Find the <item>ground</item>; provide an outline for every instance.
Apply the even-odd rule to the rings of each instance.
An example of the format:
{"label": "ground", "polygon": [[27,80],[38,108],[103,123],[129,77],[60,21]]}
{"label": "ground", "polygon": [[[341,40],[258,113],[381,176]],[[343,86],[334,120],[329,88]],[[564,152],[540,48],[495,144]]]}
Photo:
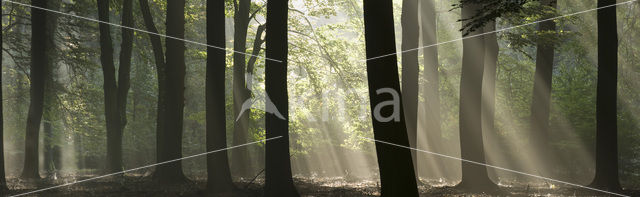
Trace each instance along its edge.
{"label": "ground", "polygon": [[[191,180],[183,185],[171,187],[158,187],[150,178],[139,175],[128,175],[123,178],[103,178],[30,194],[24,196],[51,196],[55,197],[70,196],[193,196],[203,196],[206,183],[204,179]],[[347,196],[353,197],[363,196],[379,196],[379,183],[375,181],[351,181],[337,176],[336,178],[295,178],[295,185],[302,196]],[[466,193],[449,186],[434,187],[424,184],[419,187],[421,196],[607,196],[602,193],[597,193],[574,187],[534,187],[524,185],[514,186],[501,186],[498,192],[491,194],[476,194]],[[73,182],[92,177],[82,177],[76,178],[67,177],[54,180],[50,179],[45,179],[36,183],[22,181],[16,178],[9,178],[9,186],[12,190],[8,195],[16,195],[40,189]],[[247,181],[236,182],[237,192],[241,196],[262,196],[263,179],[258,179],[253,182]],[[622,194],[632,196],[640,196],[640,190],[630,190]]]}

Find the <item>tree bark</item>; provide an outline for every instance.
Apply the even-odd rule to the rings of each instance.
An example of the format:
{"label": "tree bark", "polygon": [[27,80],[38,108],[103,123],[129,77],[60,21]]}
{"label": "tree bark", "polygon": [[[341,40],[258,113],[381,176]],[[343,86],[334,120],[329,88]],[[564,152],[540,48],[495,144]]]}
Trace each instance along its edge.
{"label": "tree bark", "polygon": [[[495,96],[496,82],[497,66],[499,51],[499,47],[496,33],[491,33],[484,36],[484,45],[485,49],[484,62],[484,69],[482,85],[482,102],[481,111],[482,115],[481,119],[482,123],[482,131],[484,135],[487,135],[487,145],[494,145],[498,136],[495,130]],[[496,30],[495,20],[492,20],[485,25],[484,32],[491,32]]]}
{"label": "tree bark", "polygon": [[[48,58],[42,58],[47,56],[47,34],[49,33],[46,28],[47,24],[47,16],[46,11],[32,7],[31,12],[31,70],[30,77],[31,81],[30,96],[30,102],[27,120],[25,142],[25,155],[24,166],[22,174],[22,178],[29,179],[40,179],[38,164],[39,163],[38,144],[40,125],[43,113],[45,79],[47,75]],[[48,9],[47,0],[31,0],[31,6]]]}
{"label": "tree bark", "polygon": [[[242,105],[249,97],[249,91],[246,86],[245,82],[246,62],[245,51],[246,53],[246,45],[247,31],[249,23],[249,13],[251,2],[250,0],[239,0],[234,17],[234,47],[233,62],[233,98],[234,120],[233,145],[237,145],[247,143],[249,115],[249,113],[243,113],[241,117],[238,117],[242,109]],[[243,177],[251,176],[250,169],[251,162],[250,161],[247,147],[240,147],[233,150],[232,159],[234,174]]]}
{"label": "tree bark", "polygon": [[[185,61],[185,48],[184,41],[170,38],[166,38],[166,45],[166,78],[167,82],[165,104],[166,109],[164,119],[164,139],[158,143],[165,145],[163,151],[158,154],[164,156],[160,162],[182,158],[182,143],[185,77],[186,68]],[[182,39],[184,38],[185,23],[184,16],[185,0],[173,0],[166,3],[166,28],[167,36]],[[182,160],[177,161],[158,166],[156,176],[158,181],[162,183],[178,183],[183,182],[186,178],[182,170]]]}
{"label": "tree bark", "polygon": [[[121,153],[122,151],[121,141],[124,130],[127,123],[126,109],[127,107],[127,98],[130,87],[130,77],[132,60],[133,38],[133,29],[121,28],[122,39],[118,72],[117,106],[120,126],[119,129],[120,144],[119,148]],[[134,27],[133,10],[133,0],[123,0],[122,11],[122,25],[126,27]],[[120,160],[122,160],[122,154],[120,156]]]}
{"label": "tree bark", "polygon": [[[418,79],[419,75],[418,54],[419,36],[418,7],[418,0],[403,0],[401,17],[402,35],[402,59],[402,91],[405,117],[406,121],[406,127],[410,146],[417,149],[417,117],[419,85]],[[416,151],[411,151],[414,170],[417,175],[417,164]],[[418,176],[416,176],[417,181],[419,182]]]}
{"label": "tree bark", "polygon": [[[113,61],[114,55],[110,30],[110,24],[101,23],[99,24],[100,36],[101,62],[104,81],[103,86],[104,92],[105,114],[107,137],[106,172],[109,173],[117,172],[122,170],[122,135],[120,131],[120,120],[118,116],[117,93],[117,89],[114,60]],[[110,9],[109,0],[98,0],[98,17],[100,21],[109,22]]]}
{"label": "tree bark", "polygon": [[[530,121],[531,135],[531,143],[536,151],[538,155],[538,160],[545,161],[554,161],[549,145],[549,118],[551,101],[552,75],[554,59],[554,52],[555,48],[552,42],[539,39],[537,43],[536,56],[536,65],[534,79],[533,95],[532,97]],[[539,23],[538,31],[543,32],[555,32],[556,26],[555,22],[551,20]],[[547,169],[553,169],[550,165],[546,165],[550,162],[542,162],[541,171],[543,176],[548,176]],[[556,0],[546,0],[541,3],[556,8]]]}
{"label": "tree bark", "polygon": [[[148,34],[152,47],[156,68],[158,84],[157,109],[156,126],[156,162],[167,161],[164,154],[164,131],[165,107],[166,89],[167,85],[166,78],[166,65],[164,52],[160,36],[157,35],[158,31],[155,25],[147,0],[139,0],[140,7],[141,11],[147,31],[151,32],[156,34]],[[153,175],[156,176],[157,172]]]}
{"label": "tree bark", "polygon": [[[484,32],[481,28],[468,33],[469,38],[463,40],[463,56],[461,72],[460,91],[459,116],[460,139],[461,155],[462,159],[468,160],[481,163],[485,163],[481,118],[482,83],[483,79],[485,50],[484,45],[484,36],[471,37]],[[462,162],[462,179],[458,186],[460,188],[468,191],[477,192],[493,191],[497,186],[489,179],[486,167],[468,162]],[[469,3],[462,7],[462,18],[467,19],[473,17],[476,13],[480,11],[481,5],[474,3]],[[462,22],[467,23],[469,19]]]}
{"label": "tree bark", "polygon": [[[439,76],[438,66],[439,67],[437,46],[431,46],[437,43],[437,31],[436,16],[435,1],[431,0],[422,0],[419,5],[420,9],[423,54],[424,66],[423,75],[425,82],[423,92],[423,96],[425,100],[424,107],[424,128],[426,128],[427,149],[439,153],[444,153],[442,148],[441,125],[440,111]],[[443,158],[430,155],[424,155],[432,161],[436,166],[429,167],[440,173],[448,168],[444,163]],[[445,170],[443,174],[448,173]]]}
{"label": "tree bark", "polygon": [[[605,190],[614,192],[622,190],[619,182],[617,130],[617,103],[618,43],[616,11],[616,6],[612,6],[597,10],[598,48],[598,74],[597,87],[596,110],[596,167],[594,179],[590,186]],[[597,5],[599,7],[609,6],[615,4],[616,0],[598,0]]]}
{"label": "tree bark", "polygon": [[[223,149],[227,148],[226,139],[225,90],[225,77],[226,59],[225,50],[208,47],[207,52],[206,85],[205,89],[206,99],[206,136],[207,152]],[[211,196],[232,196],[232,192],[234,188],[231,177],[230,169],[226,150],[207,155],[207,169],[208,175],[207,188]],[[207,0],[206,12],[207,30],[207,45],[225,47],[225,10],[224,1],[214,0]]]}
{"label": "tree bark", "polygon": [[[381,141],[408,147],[409,144],[403,109],[395,51],[395,38],[393,24],[392,0],[363,0],[366,50],[367,62],[367,71],[374,135],[375,139]],[[380,173],[382,196],[418,196],[417,187],[410,149],[400,147],[384,143],[376,142],[376,151]],[[385,104],[389,102],[389,93],[392,97],[394,106],[385,106],[376,113],[376,106]],[[381,114],[394,116],[397,112],[397,117],[390,120],[385,117],[381,118]]]}
{"label": "tree bark", "polygon": [[287,70],[288,40],[287,33],[288,5],[288,0],[284,0],[274,1],[267,1],[267,12],[266,57],[280,61],[267,60],[265,67],[265,83],[266,97],[273,103],[271,107],[268,99],[266,101],[267,109],[272,108],[278,112],[287,119],[282,119],[278,117],[273,113],[265,113],[266,138],[281,137],[277,139],[266,141],[265,149],[266,153],[265,172],[265,196],[299,196],[292,179],[289,146],[288,98],[287,85]]}
{"label": "tree bark", "polygon": [[[0,194],[3,195],[8,191],[8,188],[6,182],[6,177],[4,161],[4,135],[3,106],[3,102],[0,102]],[[3,58],[1,54],[0,55],[0,101],[2,101],[4,97],[3,98],[2,83],[2,76],[3,70],[2,72],[3,64],[2,66]],[[3,45],[3,31],[0,31],[0,50]],[[2,7],[2,2],[0,2],[0,7]]]}

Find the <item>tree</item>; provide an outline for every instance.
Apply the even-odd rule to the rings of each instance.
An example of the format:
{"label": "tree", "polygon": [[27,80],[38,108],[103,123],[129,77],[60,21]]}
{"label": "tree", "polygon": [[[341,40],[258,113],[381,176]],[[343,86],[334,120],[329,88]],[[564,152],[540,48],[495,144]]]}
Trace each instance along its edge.
{"label": "tree", "polygon": [[[207,52],[206,85],[206,136],[207,152],[218,150],[226,148],[226,128],[225,105],[225,71],[226,63],[225,50],[208,47]],[[231,179],[230,169],[226,150],[207,155],[207,169],[208,175],[207,184],[207,188],[211,194],[220,194],[232,192],[234,186]],[[207,44],[211,46],[225,47],[225,10],[224,1],[212,0],[207,0],[206,10],[207,32]]]}
{"label": "tree", "polygon": [[47,28],[47,12],[39,8],[47,9],[50,1],[42,0],[32,0],[31,5],[37,8],[31,8],[31,29],[32,33],[31,40],[31,69],[30,78],[31,82],[30,93],[30,102],[27,120],[25,140],[25,157],[22,178],[29,179],[40,179],[38,166],[39,160],[38,149],[39,141],[38,143],[40,126],[43,113],[44,95],[45,79],[48,75],[48,71],[47,67],[49,59],[42,57],[47,57],[47,47],[52,47],[47,39],[52,30]]}
{"label": "tree", "polygon": [[[166,8],[166,32],[168,37],[166,40],[166,84],[164,124],[163,139],[157,143],[164,147],[158,155],[163,155],[159,159],[160,162],[182,158],[182,144],[184,100],[185,78],[186,67],[185,62],[185,48],[184,41],[177,39],[184,39],[185,21],[184,16],[185,0],[167,1]],[[182,168],[181,160],[157,166],[156,178],[159,182],[166,183],[178,183],[186,180]]]}
{"label": "tree", "polygon": [[[418,0],[403,0],[401,19],[402,31],[402,84],[403,106],[405,110],[406,126],[410,146],[416,148],[417,146],[417,117],[419,85],[418,78],[419,74],[418,55],[419,34],[418,9]],[[414,169],[417,175],[417,162],[416,151],[411,151]]]}
{"label": "tree", "polygon": [[[366,45],[367,71],[374,136],[376,140],[376,151],[380,173],[382,196],[418,196],[415,174],[409,149],[379,142],[387,142],[407,147],[409,146],[401,96],[395,49],[395,37],[393,27],[392,0],[380,0],[372,1],[364,0],[364,6],[365,43]],[[388,100],[387,94],[391,96],[392,100]],[[392,114],[386,118],[382,115]]]}
{"label": "tree", "polygon": [[[484,32],[482,29],[472,29],[462,35],[468,34],[469,38],[463,39],[463,56],[461,72],[460,89],[459,118],[461,157],[464,159],[485,164],[485,160],[481,120],[482,90],[482,83],[483,79],[485,50],[484,45],[484,36],[475,36]],[[462,179],[458,187],[465,190],[476,192],[490,191],[497,187],[489,178],[486,167],[481,165],[467,162],[462,162]],[[462,19],[469,19],[478,13],[483,6],[480,4],[471,2],[462,6]],[[463,27],[470,20],[463,20]]]}
{"label": "tree", "polygon": [[[104,83],[103,87],[104,91],[105,114],[107,133],[107,162],[106,171],[110,173],[117,172],[123,170],[122,152],[122,137],[124,128],[126,124],[126,102],[129,89],[130,74],[133,39],[133,30],[126,28],[122,28],[122,39],[120,57],[120,65],[118,69],[118,78],[116,82],[115,67],[113,57],[114,56],[109,24],[100,23],[100,37],[101,61],[104,79]],[[122,25],[126,27],[133,27],[133,21],[132,0],[124,0],[122,12]],[[98,0],[99,21],[109,22],[109,0]]]}
{"label": "tree", "polygon": [[279,112],[284,118],[279,117],[273,113],[265,113],[266,138],[280,137],[280,138],[267,141],[265,147],[266,156],[265,167],[265,196],[299,196],[299,195],[293,183],[290,160],[289,141],[288,103],[287,80],[287,65],[288,45],[287,30],[288,8],[288,0],[271,0],[267,2],[266,51],[266,57],[270,59],[266,61],[265,70],[265,87],[267,98],[269,98],[273,105],[269,106],[269,100],[265,101],[267,112],[272,107]]}
{"label": "tree", "polygon": [[158,162],[165,161],[167,160],[164,155],[165,149],[164,140],[165,116],[166,112],[165,105],[166,107],[165,101],[167,88],[166,65],[164,51],[162,46],[162,42],[154,22],[149,5],[147,0],[139,0],[140,8],[147,31],[154,33],[152,34],[148,34],[152,47],[156,69],[158,84],[157,106],[156,125],[156,158]]}
{"label": "tree", "polygon": [[[542,162],[542,166],[543,172],[552,167],[547,165],[549,161],[553,161],[549,147],[549,118],[551,99],[552,79],[554,59],[554,44],[545,39],[539,38],[537,42],[536,55],[536,63],[532,96],[530,122],[532,142],[533,146],[539,155],[538,158],[546,162]],[[555,34],[556,25],[553,20],[542,21],[538,26],[539,35]],[[553,8],[555,8],[557,4],[556,0],[544,0],[542,3]]]}
{"label": "tree", "polygon": [[[6,181],[5,171],[4,160],[4,129],[3,102],[0,102],[0,194],[4,194],[8,189]],[[0,101],[2,101],[4,97],[3,98],[2,83],[2,65],[3,60],[2,55],[3,57],[1,50],[0,53]],[[3,36],[1,31],[0,33],[0,50],[3,45]],[[2,7],[2,2],[0,2],[0,7]]]}
{"label": "tree", "polygon": [[[438,50],[437,46],[430,46],[437,43],[437,33],[436,18],[435,1],[431,0],[423,0],[419,2],[420,16],[420,31],[422,35],[423,65],[424,65],[423,74],[425,82],[423,89],[423,96],[425,100],[424,106],[425,110],[424,112],[425,116],[421,120],[425,122],[426,134],[428,150],[439,153],[443,153],[442,146],[441,127],[440,108],[440,104],[439,83],[440,85],[438,66],[439,68],[438,57]],[[441,158],[428,155],[431,158],[437,161],[432,168],[437,169],[442,169],[446,166]]]}
{"label": "tree", "polygon": [[618,41],[616,11],[616,6],[611,6],[617,2],[614,0],[598,0],[597,7],[610,6],[606,8],[598,9],[597,14],[598,49],[598,65],[596,103],[596,165],[594,181],[589,186],[605,190],[614,192],[623,190],[619,184],[617,129],[617,91],[618,59]]}
{"label": "tree", "polygon": [[[249,12],[251,5],[251,0],[239,0],[235,9],[234,18],[234,51],[237,51],[233,55],[233,98],[234,120],[238,120],[234,122],[233,142],[235,145],[247,143],[249,117],[249,113],[245,112],[239,117],[241,112],[243,103],[249,98],[249,91],[246,86],[245,82],[246,62],[245,51],[246,53],[247,32],[249,24]],[[232,159],[234,174],[241,176],[248,176],[250,162],[247,147],[240,147],[233,150]]]}
{"label": "tree", "polygon": [[[497,139],[498,136],[495,129],[495,109],[496,95],[495,91],[496,87],[497,67],[499,48],[496,32],[484,35],[484,68],[482,84],[482,96],[481,98],[482,102],[481,111],[482,115],[481,120],[483,134],[487,135],[489,139]],[[495,19],[485,24],[483,31],[486,32],[492,32],[496,30]]]}

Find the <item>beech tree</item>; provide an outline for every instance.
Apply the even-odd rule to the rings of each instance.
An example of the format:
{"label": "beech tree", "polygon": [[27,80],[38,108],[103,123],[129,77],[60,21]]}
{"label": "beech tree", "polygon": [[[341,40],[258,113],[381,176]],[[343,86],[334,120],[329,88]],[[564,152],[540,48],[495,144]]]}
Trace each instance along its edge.
{"label": "beech tree", "polygon": [[[367,73],[374,137],[379,142],[376,142],[376,152],[380,173],[382,196],[418,196],[416,180],[410,150],[396,145],[410,147],[407,135],[407,128],[405,123],[400,88],[395,47],[395,37],[393,27],[393,13],[392,0],[378,0],[374,1],[364,0],[364,13],[365,39],[367,63]],[[386,144],[392,143],[397,145]]]}
{"label": "beech tree", "polygon": [[[225,51],[219,48],[207,47],[207,62],[205,87],[206,105],[206,138],[207,152],[224,149],[227,148],[226,139],[225,95]],[[231,177],[227,151],[225,150],[207,155],[207,189],[211,195],[215,195],[230,196],[234,188]],[[225,47],[225,10],[224,1],[212,0],[207,0],[206,11],[207,33],[207,44],[212,46]]]}
{"label": "beech tree", "polygon": [[265,113],[266,138],[281,137],[276,139],[267,141],[265,147],[266,156],[265,161],[265,185],[264,190],[265,196],[299,196],[293,182],[291,169],[289,143],[288,100],[287,83],[287,70],[288,40],[287,33],[288,5],[288,0],[271,0],[267,1],[266,52],[266,58],[270,58],[266,61],[265,70],[265,87],[267,98],[271,98],[265,101],[267,111],[277,110],[284,118],[279,117],[273,113]]}
{"label": "beech tree", "polygon": [[589,186],[609,191],[616,192],[622,190],[619,182],[618,157],[618,139],[617,124],[618,118],[617,109],[618,41],[616,11],[616,6],[611,6],[617,2],[614,0],[598,0],[597,7],[610,6],[606,8],[598,9],[597,13],[598,61],[597,87],[596,100],[596,163],[595,176],[593,181]]}

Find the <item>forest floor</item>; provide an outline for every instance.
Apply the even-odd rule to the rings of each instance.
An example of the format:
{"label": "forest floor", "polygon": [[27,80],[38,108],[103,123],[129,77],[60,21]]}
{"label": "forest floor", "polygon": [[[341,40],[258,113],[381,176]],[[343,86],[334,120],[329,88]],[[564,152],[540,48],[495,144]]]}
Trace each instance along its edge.
{"label": "forest floor", "polygon": [[[207,182],[203,179],[191,180],[184,184],[171,187],[160,187],[147,177],[126,175],[128,176],[117,178],[103,178],[74,184],[29,194],[23,196],[52,196],[56,197],[69,196],[204,196],[204,189]],[[300,178],[294,178],[296,187],[302,196],[348,196],[353,197],[380,196],[379,183],[375,181],[351,181],[340,177],[332,178]],[[530,187],[526,185],[514,186],[501,186],[499,190],[490,194],[482,194],[466,193],[450,186],[444,186],[434,187],[424,184],[419,187],[421,196],[606,196],[605,194],[574,187]],[[11,190],[8,196],[19,195],[41,189],[79,181],[90,177],[69,177],[54,179],[44,179],[36,183],[32,182],[26,182],[16,178],[9,178],[8,183]],[[262,196],[263,179],[258,179],[253,182],[245,181],[236,182],[238,196]],[[631,196],[640,196],[640,190],[633,190],[622,193]]]}

